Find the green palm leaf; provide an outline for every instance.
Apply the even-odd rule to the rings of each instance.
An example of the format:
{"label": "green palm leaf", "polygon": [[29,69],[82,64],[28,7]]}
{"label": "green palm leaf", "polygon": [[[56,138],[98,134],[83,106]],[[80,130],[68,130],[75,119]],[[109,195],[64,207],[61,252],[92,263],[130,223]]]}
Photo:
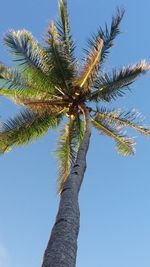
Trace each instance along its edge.
{"label": "green palm leaf", "polygon": [[96,90],[91,94],[90,99],[91,100],[97,101],[102,100],[109,101],[118,97],[120,97],[124,95],[126,93],[122,90],[125,88],[129,89],[128,88],[136,79],[138,77],[142,74],[145,74],[150,68],[150,66],[145,60],[138,63],[135,65],[130,65],[129,67],[125,68],[126,67],[120,68],[122,69],[118,71],[114,70],[112,74],[113,75],[106,74],[108,73],[102,74],[101,74],[99,78],[96,82],[94,87],[98,90]]}
{"label": "green palm leaf", "polygon": [[47,76],[40,72],[36,69],[30,69],[32,68],[27,69],[24,71],[19,70],[16,68],[9,68],[2,64],[0,64],[0,78],[2,82],[2,88],[6,87],[10,89],[18,90],[18,93],[20,89],[20,94],[28,95],[29,92],[30,96],[41,95],[41,91],[44,96],[45,94],[49,97],[53,95],[56,90],[58,95],[58,91],[55,88],[55,86]]}
{"label": "green palm leaf", "polygon": [[17,103],[17,100],[19,104],[20,103],[24,101],[34,100],[35,101],[42,99],[49,99],[53,96],[52,95],[42,92],[43,93],[33,90],[35,89],[30,88],[24,89],[26,90],[14,89],[10,90],[10,89],[2,87],[1,89],[0,87],[0,95],[1,95],[13,100]]}
{"label": "green palm leaf", "polygon": [[30,87],[29,82],[28,84],[27,79],[25,79],[20,71],[17,70],[19,69],[13,68],[9,68],[2,64],[0,64],[0,78],[3,85],[8,87],[9,88],[15,87],[17,89],[22,89],[26,87]]}
{"label": "green palm leaf", "polygon": [[2,87],[1,89],[0,87],[0,95],[5,97],[9,99],[15,103],[15,104],[25,106],[29,108],[31,110],[35,112],[44,113],[46,112],[50,114],[60,112],[64,107],[65,106],[59,97],[57,101],[57,95],[55,99],[55,95],[49,95],[46,93],[44,93],[38,92],[29,88],[25,89],[26,90],[14,89],[10,90],[10,89]]}
{"label": "green palm leaf", "polygon": [[75,154],[73,148],[72,150],[71,141],[72,138],[71,133],[72,135],[71,128],[71,123],[66,125],[65,124],[65,128],[61,130],[61,132],[57,150],[56,151],[57,156],[59,160],[59,173],[58,186],[58,190],[60,193],[66,180],[70,172],[70,168],[73,163],[75,159]]}
{"label": "green palm leaf", "polygon": [[74,55],[75,45],[72,39],[72,36],[70,32],[70,26],[68,14],[67,9],[67,1],[63,0],[60,0],[59,3],[59,19],[56,25],[58,31],[60,42],[61,40],[61,45],[63,46],[63,50],[66,56],[72,64],[74,64],[76,60]]}
{"label": "green palm leaf", "polygon": [[79,116],[75,117],[77,118],[70,119],[69,123],[65,125],[65,126],[61,131],[57,149],[56,152],[57,157],[59,161],[59,174],[58,185],[59,191],[60,193],[66,180],[70,172],[71,167],[74,163],[76,158],[78,149],[81,143],[83,137],[83,133],[84,127],[83,123]]}
{"label": "green palm leaf", "polygon": [[58,87],[60,87],[64,93],[69,94],[71,94],[71,84],[73,80],[74,76],[74,67],[73,69],[72,64],[70,61],[66,56],[63,50],[63,47],[59,39],[59,37],[57,29],[54,24],[55,23],[50,23],[49,25],[48,32],[47,36],[46,41],[48,45],[46,49],[47,55],[49,56],[52,66],[53,64],[53,68],[51,71],[51,76],[53,77],[54,81],[54,83],[57,83]]}
{"label": "green palm leaf", "polygon": [[17,61],[22,65],[33,67],[43,72],[47,72],[49,68],[46,63],[47,61],[47,57],[45,52],[40,48],[38,44],[33,38],[30,32],[23,30],[17,31],[11,30],[5,35],[4,40],[5,45],[9,47],[12,54],[16,57],[16,61]]}
{"label": "green palm leaf", "polygon": [[34,113],[27,110],[26,110],[16,117],[7,121],[6,123],[1,123],[0,130],[0,152],[3,153],[7,151],[9,149],[14,146],[16,147],[21,145],[25,145],[29,143],[30,141],[38,139],[39,137],[43,135],[47,132],[49,128],[55,128],[59,123],[62,115],[51,116],[48,114],[39,115]]}
{"label": "green palm leaf", "polygon": [[[52,67],[48,58],[48,56],[45,51],[40,48],[38,44],[33,38],[30,32],[26,31],[27,30],[16,31],[10,30],[6,35],[4,39],[5,43],[11,50],[12,54],[16,57],[17,57],[15,61],[19,61],[21,67],[21,65],[25,67],[23,72],[21,69],[22,74],[20,78],[19,75],[20,75],[17,69],[14,74],[18,75],[16,82],[19,83],[19,78],[23,79],[23,76],[25,80],[26,79],[31,86],[30,87],[38,89],[38,91],[44,91],[46,90],[50,92],[54,92],[54,86],[55,86],[52,79],[51,78],[51,71]],[[14,84],[10,73],[9,81],[10,80],[12,87]],[[9,70],[6,72],[13,72],[13,70]]]}
{"label": "green palm leaf", "polygon": [[[50,73],[49,76],[44,74],[37,69],[29,68],[23,72],[23,78],[24,76],[27,80],[30,86],[31,87],[36,91],[40,93],[46,94],[50,96],[54,94],[56,92],[58,95],[58,92],[56,88],[57,82],[55,84],[53,78],[52,78]],[[60,96],[60,93],[59,94]]]}

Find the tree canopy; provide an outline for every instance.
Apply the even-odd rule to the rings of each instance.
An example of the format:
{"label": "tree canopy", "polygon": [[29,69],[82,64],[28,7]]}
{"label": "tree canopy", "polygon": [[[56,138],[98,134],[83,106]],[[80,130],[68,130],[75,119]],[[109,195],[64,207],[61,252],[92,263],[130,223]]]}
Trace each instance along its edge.
{"label": "tree canopy", "polygon": [[[124,128],[132,128],[142,134],[150,136],[150,130],[142,125],[143,119],[140,113],[135,110],[126,111],[105,108],[106,103],[111,103],[128,92],[132,83],[142,74],[144,74],[149,70],[150,66],[144,59],[134,65],[124,66],[119,69],[113,69],[111,73],[105,72],[103,67],[116,38],[120,32],[120,26],[124,13],[124,9],[117,9],[116,14],[112,17],[112,21],[110,27],[106,24],[104,28],[99,28],[96,33],[92,35],[88,42],[88,47],[84,51],[84,58],[82,62],[78,60],[75,53],[76,47],[71,33],[66,0],[59,0],[59,16],[57,20],[49,23],[44,46],[41,46],[33,37],[31,33],[24,29],[19,31],[11,30],[7,32],[4,38],[4,42],[12,56],[15,63],[15,67],[9,67],[2,63],[0,65],[0,78],[1,82],[0,91],[0,95],[7,97],[18,105],[22,106],[22,112],[15,117],[1,124],[0,131],[0,153],[8,152],[11,148],[27,144],[31,141],[42,136],[50,129],[54,129],[61,124],[60,138],[56,149],[56,153],[60,163],[59,172],[59,190],[61,190],[64,183],[76,158],[78,149],[83,136],[85,123],[84,116],[85,108],[90,112],[91,123],[100,133],[110,137],[116,142],[117,151],[122,155],[126,156],[134,154],[135,141],[124,132]],[[66,115],[67,119],[63,120]]]}

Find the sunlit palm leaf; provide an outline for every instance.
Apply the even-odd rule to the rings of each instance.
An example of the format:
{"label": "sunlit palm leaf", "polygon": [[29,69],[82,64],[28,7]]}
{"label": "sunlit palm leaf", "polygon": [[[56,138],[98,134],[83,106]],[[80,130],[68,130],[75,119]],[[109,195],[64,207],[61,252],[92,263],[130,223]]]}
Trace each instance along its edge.
{"label": "sunlit palm leaf", "polygon": [[145,72],[150,69],[150,65],[145,61],[140,61],[142,62],[135,64],[137,65],[131,65],[127,68],[123,67],[122,69],[118,71],[114,70],[112,74],[113,75],[110,75],[106,73],[101,75],[94,85],[97,90],[93,92],[90,96],[90,100],[98,101],[101,100],[109,101],[118,97],[122,97],[125,93],[124,88],[128,89],[129,85],[133,83],[136,79],[138,77],[142,74],[143,74],[147,73]]}
{"label": "sunlit palm leaf", "polygon": [[56,151],[56,154],[59,160],[59,176],[58,185],[59,191],[60,193],[66,180],[70,172],[71,167],[75,161],[77,154],[77,152],[83,137],[83,123],[78,115],[76,118],[70,119],[70,121],[66,126],[65,124],[65,128],[61,130],[61,132],[59,140],[58,147]]}
{"label": "sunlit palm leaf", "polygon": [[141,124],[143,121],[144,120],[140,113],[134,110],[131,110],[127,112],[124,112],[120,110],[112,111],[107,111],[107,109],[104,111],[103,109],[101,113],[100,110],[96,113],[96,118],[105,119],[106,119],[111,123],[115,123],[116,125],[120,125],[125,127],[132,128],[139,132],[140,133],[145,135],[149,137],[150,137],[150,129],[143,126]]}
{"label": "sunlit palm leaf", "polygon": [[5,45],[7,45],[10,49],[11,53],[16,57],[16,61],[18,61],[21,65],[33,67],[43,72],[47,72],[50,66],[46,65],[47,60],[47,56],[45,52],[40,48],[38,44],[33,38],[30,32],[23,30],[17,31],[11,30],[5,35],[4,39]]}
{"label": "sunlit palm leaf", "polygon": [[17,89],[22,89],[28,87],[30,87],[30,85],[27,80],[28,79],[25,79],[20,71],[17,70],[19,69],[13,68],[9,68],[2,64],[0,64],[0,77],[2,84],[3,85],[8,87],[9,88],[15,87]]}
{"label": "sunlit palm leaf", "polygon": [[63,50],[66,56],[73,65],[75,62],[75,58],[74,54],[75,46],[73,41],[72,38],[70,31],[70,26],[68,14],[67,7],[67,1],[63,0],[60,0],[59,3],[59,19],[56,26],[58,31],[60,42],[61,40],[61,45],[63,46]]}
{"label": "sunlit palm leaf", "polygon": [[60,137],[57,150],[56,153],[59,160],[59,170],[58,189],[60,193],[65,182],[70,172],[70,168],[75,159],[75,154],[73,149],[72,151],[71,142],[72,137],[71,134],[72,134],[71,130],[72,126],[72,122],[68,123],[70,124],[65,125],[65,128],[61,130]]}
{"label": "sunlit palm leaf", "polygon": [[14,146],[18,146],[28,144],[30,141],[35,140],[46,133],[47,132],[49,128],[55,128],[59,123],[62,115],[51,116],[48,114],[39,115],[32,112],[26,110],[19,115],[14,118],[9,120],[5,123],[1,123],[0,128],[0,149],[1,153],[2,153]]}
{"label": "sunlit palm leaf", "polygon": [[74,72],[72,68],[72,66],[70,62],[66,56],[63,51],[62,46],[60,42],[57,30],[54,24],[52,23],[49,24],[48,33],[46,39],[46,41],[48,45],[46,49],[47,55],[49,56],[52,66],[53,64],[53,68],[51,71],[51,76],[53,77],[54,81],[55,84],[56,82],[64,92],[68,94],[70,93],[71,87],[69,86],[72,81],[74,77]]}
{"label": "sunlit palm leaf", "polygon": [[[25,70],[22,74],[22,78],[24,75],[28,81],[32,86],[32,88],[38,88],[38,91],[42,91],[46,89],[47,87],[47,91],[54,91],[54,84],[53,86],[52,81],[50,78],[51,69],[52,67],[48,59],[48,57],[45,51],[40,48],[38,44],[33,38],[30,32],[29,32],[25,30],[18,31],[14,31],[12,30],[7,33],[4,39],[6,45],[11,48],[11,52],[16,56],[16,61],[18,61],[21,65],[25,66]],[[11,83],[13,82],[12,80]]]}
{"label": "sunlit palm leaf", "polygon": [[55,114],[59,113],[63,110],[64,110],[68,109],[66,107],[66,103],[61,101],[53,100],[55,99],[49,100],[44,99],[46,100],[33,100],[33,102],[30,98],[30,100],[26,100],[26,98],[23,102],[24,105],[34,112],[39,113],[37,114],[42,114],[46,112],[48,114]]}
{"label": "sunlit palm leaf", "polygon": [[27,69],[23,72],[23,77],[28,80],[28,82],[34,90],[35,90],[40,93],[40,92],[45,94],[52,95],[56,92],[58,93],[55,87],[57,84],[58,83],[54,83],[53,79],[50,74],[49,76],[48,76],[44,74],[43,73],[38,71],[38,69],[29,69],[31,68]]}
{"label": "sunlit palm leaf", "polygon": [[117,126],[117,125],[112,123],[112,124],[106,119],[102,119],[98,118],[100,119],[92,119],[92,122],[93,126],[103,134],[104,134],[110,137],[115,140],[115,141],[117,145],[117,149],[118,153],[119,153],[124,156],[128,156],[134,154],[134,147],[135,143],[133,139],[125,136],[122,131],[122,128]]}
{"label": "sunlit palm leaf", "polygon": [[[45,101],[52,98],[52,96],[45,93],[38,92],[31,88],[32,89],[28,88],[24,90],[16,89],[14,89],[10,90],[10,89],[2,87],[1,89],[0,87],[0,96],[3,96],[9,99],[18,105],[23,105],[23,106],[30,102],[35,101],[33,102],[42,100]],[[30,105],[26,105],[30,108],[31,110]],[[53,97],[54,99],[54,96]]]}
{"label": "sunlit palm leaf", "polygon": [[79,148],[83,138],[84,132],[84,123],[81,119],[79,115],[76,115],[75,119],[74,117],[74,123],[73,127],[74,131],[74,141],[76,152],[77,152]]}
{"label": "sunlit palm leaf", "polygon": [[85,61],[85,66],[84,64],[83,69],[79,75],[78,79],[77,77],[77,82],[74,82],[78,85],[82,88],[83,88],[83,91],[89,91],[89,86],[92,81],[93,83],[93,80],[95,77],[99,68],[99,63],[101,56],[103,45],[103,41],[101,38],[97,37],[96,37],[92,44],[92,47],[90,52],[89,52]]}
{"label": "sunlit palm leaf", "polygon": [[24,71],[18,70],[18,68],[9,68],[2,64],[0,64],[0,78],[2,82],[2,87],[4,86],[10,89],[13,89],[26,90],[30,89],[30,96],[33,92],[33,95],[37,94],[41,92],[46,94],[47,93],[50,97],[50,93],[52,96],[56,90],[55,91],[55,86],[47,76],[42,73],[38,71],[38,69],[29,68]]}

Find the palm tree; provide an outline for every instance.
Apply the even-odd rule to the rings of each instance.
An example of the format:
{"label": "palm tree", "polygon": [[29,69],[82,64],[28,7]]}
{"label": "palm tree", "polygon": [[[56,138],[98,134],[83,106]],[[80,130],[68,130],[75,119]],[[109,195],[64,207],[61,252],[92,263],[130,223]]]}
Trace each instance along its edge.
{"label": "palm tree", "polygon": [[41,47],[28,31],[24,30],[17,31],[11,30],[5,35],[4,40],[14,58],[17,66],[10,68],[0,63],[0,75],[1,83],[0,94],[10,99],[18,105],[23,106],[23,110],[18,116],[1,124],[0,133],[0,153],[8,152],[12,148],[27,144],[43,135],[50,129],[54,129],[61,124],[60,137],[56,153],[59,160],[59,168],[58,191],[60,195],[60,203],[58,212],[54,226],[44,255],[42,267],[74,267],[76,263],[77,241],[79,229],[79,221],[80,215],[79,211],[78,196],[83,179],[86,167],[86,156],[89,144],[91,132],[91,126],[95,127],[100,133],[110,137],[115,141],[118,152],[122,155],[126,156],[134,154],[134,147],[135,143],[133,139],[125,135],[124,128],[132,128],[145,135],[150,136],[150,130],[141,125],[143,121],[142,116],[135,110],[126,111],[105,108],[105,103],[110,103],[114,100],[124,95],[129,87],[141,74],[145,74],[150,67],[144,60],[134,65],[123,67],[118,70],[114,69],[111,73],[105,73],[103,69],[103,65],[113,44],[114,40],[119,33],[119,26],[124,14],[124,10],[118,8],[115,16],[113,16],[110,28],[106,25],[104,29],[100,28],[97,32],[89,41],[87,50],[85,50],[85,59],[80,65],[75,55],[75,47],[70,30],[69,20],[67,10],[67,4],[65,0],[59,0],[59,18],[55,23],[49,22],[45,46]]}

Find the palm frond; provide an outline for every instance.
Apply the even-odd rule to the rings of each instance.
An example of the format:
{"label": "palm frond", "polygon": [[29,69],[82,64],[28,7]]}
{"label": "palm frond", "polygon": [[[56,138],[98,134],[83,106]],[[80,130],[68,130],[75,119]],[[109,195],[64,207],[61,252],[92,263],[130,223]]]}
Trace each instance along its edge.
{"label": "palm frond", "polygon": [[113,99],[113,100],[124,95],[125,93],[123,89],[124,88],[129,89],[129,85],[131,85],[141,74],[145,74],[150,68],[150,65],[144,60],[134,65],[130,65],[126,68],[124,67],[122,68],[118,71],[114,70],[112,74],[112,75],[106,73],[101,75],[97,80],[94,87],[98,90],[96,90],[91,94],[90,99],[91,100],[95,101],[104,100],[109,102],[109,101]]}
{"label": "palm frond", "polygon": [[[33,101],[40,101],[41,99],[46,101],[48,98],[49,100],[53,97],[51,95],[47,95],[47,93],[43,94],[45,93],[38,92],[31,88],[23,89],[11,89],[11,90],[7,88],[2,87],[1,89],[0,87],[0,95],[5,97],[11,100],[18,105],[25,105],[25,103]],[[53,96],[54,98],[54,95]]]}
{"label": "palm frond", "polygon": [[[3,64],[0,64],[0,79],[2,82],[2,88],[6,87],[10,89],[20,90],[21,94],[28,95],[29,92],[31,96],[32,95],[36,95],[41,94],[41,92],[48,95],[49,96],[53,95],[56,90],[55,91],[55,86],[49,78],[38,70],[37,69],[29,68],[24,71],[22,71],[15,67],[11,68],[8,67]],[[22,91],[24,90],[25,92]]]}
{"label": "palm frond", "polygon": [[[25,30],[18,31],[14,31],[12,30],[7,33],[4,39],[6,45],[11,48],[12,53],[17,57],[16,59],[20,64],[23,68],[24,71],[22,71],[21,79],[26,79],[32,86],[32,88],[38,88],[38,91],[44,91],[46,90],[50,92],[54,92],[54,86],[55,86],[53,78],[52,80],[51,72],[52,66],[50,62],[47,53],[43,50],[45,49],[41,49],[37,42],[32,37],[31,33]],[[17,73],[18,69],[14,71]],[[12,79],[10,83],[13,83]]]}
{"label": "palm frond", "polygon": [[84,123],[80,117],[79,114],[75,117],[74,122],[73,128],[74,132],[74,145],[76,150],[76,154],[81,144],[83,138],[84,132]]}
{"label": "palm frond", "polygon": [[63,45],[63,49],[64,53],[70,62],[72,62],[74,65],[76,60],[74,54],[75,49],[75,45],[72,39],[72,36],[70,32],[70,26],[68,13],[67,8],[67,1],[65,0],[60,0],[59,3],[59,17],[58,21],[56,25],[58,31],[59,39],[61,42],[62,47]]}
{"label": "palm frond", "polygon": [[57,150],[56,149],[56,154],[59,160],[59,173],[58,186],[58,190],[60,193],[66,180],[70,172],[70,168],[73,163],[75,159],[75,154],[73,149],[72,148],[71,144],[72,134],[71,130],[72,126],[72,122],[71,122],[66,125],[65,124],[65,128],[61,130],[60,137]]}
{"label": "palm frond", "polygon": [[77,154],[77,152],[83,137],[83,123],[79,116],[75,117],[72,119],[71,117],[69,123],[61,130],[60,139],[59,137],[58,147],[56,151],[56,154],[59,160],[59,173],[58,186],[58,190],[60,193],[66,180],[70,172],[71,168],[71,167],[75,161]]}
{"label": "palm frond", "polygon": [[59,123],[62,116],[61,114],[57,116],[51,116],[47,114],[40,115],[27,110],[26,110],[14,118],[9,120],[5,123],[1,123],[0,128],[0,145],[1,153],[6,151],[10,149],[11,147],[15,147],[28,144],[30,141],[38,139],[39,137],[43,135],[47,132],[49,128],[55,128]]}
{"label": "palm frond", "polygon": [[3,86],[8,86],[6,87],[11,88],[20,89],[29,88],[31,87],[31,83],[28,81],[27,77],[24,77],[21,71],[20,71],[16,68],[10,68],[2,64],[0,64],[0,78],[2,82]]}
{"label": "palm frond", "polygon": [[[27,80],[29,85],[38,93],[42,93],[46,94],[50,96],[54,94],[54,93],[58,94],[58,91],[54,88],[56,88],[57,82],[55,84],[53,79],[51,75],[51,74],[48,76],[44,74],[37,69],[29,69],[31,68],[27,69],[23,72],[23,77]],[[59,94],[60,96],[60,93]]]}
{"label": "palm frond", "polygon": [[105,119],[107,119],[108,122],[113,123],[114,123],[119,126],[120,125],[124,127],[131,128],[135,129],[136,131],[149,137],[150,137],[150,129],[143,126],[142,124],[144,119],[142,115],[134,109],[126,112],[119,109],[120,110],[115,110],[111,111],[106,109],[104,111],[103,107],[102,109],[99,109],[96,114],[96,118]]}
{"label": "palm frond", "polygon": [[103,40],[100,38],[96,36],[92,43],[92,45],[91,50],[86,53],[88,53],[87,57],[85,61],[85,66],[84,64],[83,69],[79,75],[76,82],[75,83],[81,87],[81,89],[82,87],[84,92],[89,91],[89,86],[93,81],[99,69],[99,63],[101,56],[103,45]]}
{"label": "palm frond", "polygon": [[25,105],[24,106],[28,108],[34,112],[35,112],[39,114],[47,113],[48,114],[56,114],[62,111],[63,110],[67,109],[66,107],[66,103],[61,100],[52,99],[50,100],[38,100],[26,99],[21,102]]}
{"label": "palm frond", "polygon": [[53,64],[53,68],[51,71],[51,76],[53,77],[54,81],[54,83],[57,83],[58,87],[59,87],[67,94],[69,94],[71,89],[71,84],[74,77],[74,69],[72,68],[72,64],[68,59],[64,53],[62,48],[63,48],[59,39],[59,37],[57,29],[54,24],[55,23],[50,23],[49,25],[48,32],[47,36],[46,41],[48,45],[46,49],[47,55],[49,56],[52,66]]}
{"label": "palm frond", "polygon": [[43,72],[47,72],[51,66],[47,65],[47,60],[48,58],[45,52],[40,48],[38,44],[33,38],[31,33],[23,29],[18,31],[11,30],[7,32],[4,38],[4,41],[5,45],[9,47],[12,54],[16,57],[16,61],[18,61],[21,65],[33,67]]}
{"label": "palm frond", "polygon": [[116,123],[111,123],[105,118],[106,119],[98,118],[92,118],[92,123],[95,128],[103,134],[104,134],[114,139],[117,145],[117,149],[118,153],[124,156],[128,156],[134,154],[134,147],[135,143],[133,139],[126,136],[125,135],[122,131],[122,128],[115,124]]}
{"label": "palm frond", "polygon": [[103,46],[101,58],[101,63],[103,63],[109,52],[109,50],[114,44],[114,39],[118,36],[116,35],[120,34],[120,29],[119,29],[121,21],[122,21],[125,11],[124,9],[120,9],[118,8],[116,13],[112,18],[112,20],[110,30],[109,29],[106,23],[104,31],[100,26],[98,33],[99,37],[104,40],[103,41],[104,45]]}

